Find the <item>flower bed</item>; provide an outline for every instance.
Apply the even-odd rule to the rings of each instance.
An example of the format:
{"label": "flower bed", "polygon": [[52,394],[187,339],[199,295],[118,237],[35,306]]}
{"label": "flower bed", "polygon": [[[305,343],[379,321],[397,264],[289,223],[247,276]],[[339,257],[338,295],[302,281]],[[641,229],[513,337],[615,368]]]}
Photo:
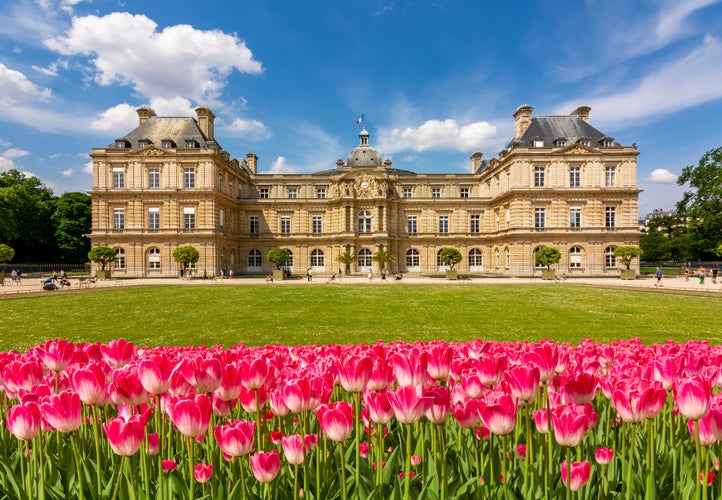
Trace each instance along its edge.
{"label": "flower bed", "polygon": [[585,498],[720,498],[722,478],[714,479],[722,449],[722,410],[717,389],[722,387],[722,348],[702,342],[645,346],[635,340],[604,344],[586,341],[576,346],[545,341],[537,343],[474,342],[357,345],[168,347],[138,348],[122,339],[105,344],[74,344],[58,338],[24,352],[0,352],[1,379],[0,490],[11,498],[314,498]]}

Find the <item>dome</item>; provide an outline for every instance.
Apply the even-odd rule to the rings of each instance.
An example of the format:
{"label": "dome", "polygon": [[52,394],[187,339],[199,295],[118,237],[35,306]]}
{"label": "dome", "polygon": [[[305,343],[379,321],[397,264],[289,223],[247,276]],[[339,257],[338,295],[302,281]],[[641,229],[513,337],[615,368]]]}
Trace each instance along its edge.
{"label": "dome", "polygon": [[377,167],[382,165],[381,157],[377,150],[371,147],[368,142],[369,134],[364,127],[359,134],[360,144],[351,151],[347,158],[346,165],[348,167]]}

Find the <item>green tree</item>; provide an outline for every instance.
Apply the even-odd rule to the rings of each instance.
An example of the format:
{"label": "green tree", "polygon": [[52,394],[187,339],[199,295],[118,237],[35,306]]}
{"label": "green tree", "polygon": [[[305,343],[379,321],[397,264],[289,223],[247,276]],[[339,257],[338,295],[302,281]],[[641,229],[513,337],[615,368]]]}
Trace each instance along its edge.
{"label": "green tree", "polygon": [[5,244],[0,244],[0,263],[5,263],[12,260],[14,258],[15,252],[13,248]]}
{"label": "green tree", "polygon": [[439,255],[439,261],[444,265],[448,265],[451,271],[453,270],[455,265],[462,261],[462,254],[458,249],[450,247],[445,247],[440,250]]}
{"label": "green tree", "polygon": [[665,261],[671,259],[671,253],[670,238],[661,232],[652,230],[644,234],[640,238],[640,246],[647,261]]}
{"label": "green tree", "polygon": [[110,247],[104,246],[98,246],[92,248],[87,255],[89,260],[98,264],[101,266],[101,271],[105,271],[106,266],[110,264],[116,260],[116,251]]}
{"label": "green tree", "polygon": [[268,261],[276,265],[276,268],[280,270],[284,266],[288,263],[291,255],[289,250],[284,248],[271,248],[267,253],[267,257]]}
{"label": "green tree", "polygon": [[350,265],[355,261],[356,257],[354,253],[348,250],[338,255],[337,260],[341,263],[345,265],[344,275],[351,275],[351,270]]}
{"label": "green tree", "polygon": [[691,258],[700,259],[711,258],[714,254],[714,250],[722,241],[722,187],[722,147],[707,151],[700,159],[696,166],[691,165],[684,168],[677,181],[678,185],[687,185],[690,189],[684,193],[682,198],[677,205],[679,215],[686,221],[695,242],[694,252],[698,253]]}
{"label": "green tree", "polygon": [[60,254],[61,262],[84,263],[90,247],[90,240],[85,235],[91,232],[92,214],[92,204],[91,197],[83,193],[77,192],[69,192],[62,195],[55,201],[55,210],[51,218],[55,229],[55,238]]}
{"label": "green tree", "polygon": [[613,252],[614,257],[618,259],[625,266],[628,271],[632,262],[634,258],[639,257],[644,253],[639,247],[631,246],[621,246],[615,248]]}
{"label": "green tree", "polygon": [[536,266],[546,266],[547,270],[550,270],[551,266],[560,262],[562,256],[560,251],[557,248],[548,246],[542,246],[535,251],[534,256]]}
{"label": "green tree", "polygon": [[381,248],[372,256],[372,260],[379,263],[380,268],[383,269],[390,263],[395,261],[397,259],[391,253]]}
{"label": "green tree", "polygon": [[175,262],[182,264],[183,272],[187,269],[188,265],[196,263],[199,259],[199,253],[197,249],[192,246],[182,246],[184,247],[179,247],[173,250],[172,255]]}

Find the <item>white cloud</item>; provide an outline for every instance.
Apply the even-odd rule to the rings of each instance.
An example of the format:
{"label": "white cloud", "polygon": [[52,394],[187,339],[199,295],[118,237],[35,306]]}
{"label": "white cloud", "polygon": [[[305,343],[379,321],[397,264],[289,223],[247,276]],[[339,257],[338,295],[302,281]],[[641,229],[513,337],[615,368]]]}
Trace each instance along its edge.
{"label": "white cloud", "polygon": [[159,116],[180,117],[186,117],[195,116],[195,108],[189,100],[179,96],[170,98],[162,97],[155,97],[150,100],[150,106]]}
{"label": "white cloud", "polygon": [[15,160],[26,156],[30,153],[28,151],[17,148],[10,148],[0,153],[0,173],[12,169],[20,169],[21,167],[16,164]]}
{"label": "white cloud", "polygon": [[90,160],[83,166],[82,171],[87,174],[91,174],[92,176],[93,170],[93,162],[94,161]]}
{"label": "white cloud", "polygon": [[63,177],[70,177],[73,175],[74,171],[71,167],[70,169],[67,169],[60,172]]}
{"label": "white cloud", "polygon": [[287,164],[286,158],[282,156],[279,156],[272,162],[270,171],[263,173],[278,174],[287,174],[296,173],[296,169],[293,167]]}
{"label": "white cloud", "polygon": [[460,125],[454,119],[438,120],[428,120],[416,129],[412,127],[384,129],[379,129],[379,150],[385,153],[392,153],[402,151],[452,150],[461,151],[480,150],[483,146],[491,144],[496,133],[496,127],[484,121],[470,123],[466,125]]}
{"label": "white cloud", "polygon": [[52,63],[46,68],[34,65],[32,65],[32,69],[33,69],[38,72],[47,76],[57,76],[58,72],[57,71],[57,63],[53,62],[55,63]]}
{"label": "white cloud", "polygon": [[2,153],[2,156],[9,159],[12,159],[24,157],[29,155],[29,152],[25,150],[17,148],[11,148]]}
{"label": "white cloud", "polygon": [[138,116],[134,107],[124,103],[115,106],[99,113],[98,117],[90,122],[89,127],[94,130],[103,131],[114,131],[119,133],[130,130],[136,127],[138,123]]}
{"label": "white cloud", "polygon": [[272,137],[270,132],[263,123],[257,120],[245,120],[237,118],[224,129],[232,134],[240,135],[247,139],[256,140],[263,140]]}
{"label": "white cloud", "polygon": [[0,108],[8,108],[29,103],[36,103],[47,100],[51,97],[52,93],[50,89],[39,87],[34,84],[21,72],[11,69],[0,62],[0,88],[4,89],[0,95]]}
{"label": "white cloud", "polygon": [[660,168],[651,171],[649,177],[645,180],[648,182],[668,184],[676,183],[678,176],[666,169]]}
{"label": "white cloud", "polygon": [[235,70],[243,73],[256,74],[264,71],[260,62],[254,60],[251,52],[244,43],[234,35],[229,35],[217,30],[205,31],[196,29],[188,25],[174,25],[157,32],[157,23],[145,16],[126,13],[113,13],[102,17],[90,16],[73,18],[71,29],[64,35],[55,36],[45,40],[45,45],[50,49],[64,55],[81,55],[90,57],[95,71],[95,80],[99,85],[108,86],[113,84],[130,85],[139,93],[147,97],[178,95],[200,102],[212,102],[226,86],[228,76]]}

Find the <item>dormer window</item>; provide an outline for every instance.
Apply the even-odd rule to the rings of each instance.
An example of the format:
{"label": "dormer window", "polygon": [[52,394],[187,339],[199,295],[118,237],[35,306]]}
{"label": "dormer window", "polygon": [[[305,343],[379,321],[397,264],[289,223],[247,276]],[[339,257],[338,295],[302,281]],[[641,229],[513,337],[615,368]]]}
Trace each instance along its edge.
{"label": "dormer window", "polygon": [[557,138],[553,143],[555,147],[565,147],[566,145],[566,139],[564,138]]}
{"label": "dormer window", "polygon": [[143,148],[148,146],[152,144],[152,142],[148,139],[140,139],[138,142],[138,144],[139,148]]}
{"label": "dormer window", "polygon": [[614,141],[614,139],[609,137],[604,137],[599,141],[601,145],[601,146],[606,148],[613,147]]}
{"label": "dormer window", "polygon": [[589,139],[585,138],[580,138],[578,141],[578,143],[584,146],[588,146],[587,147],[591,146],[591,143]]}
{"label": "dormer window", "polygon": [[166,149],[170,149],[175,148],[175,144],[173,140],[169,139],[163,139],[162,142],[162,148]]}
{"label": "dormer window", "polygon": [[186,148],[190,149],[194,149],[199,147],[199,146],[198,142],[194,139],[187,139],[185,142],[185,144]]}
{"label": "dormer window", "polygon": [[532,147],[539,148],[544,147],[544,142],[541,138],[537,137],[535,137],[532,142]]}
{"label": "dormer window", "polygon": [[115,144],[115,148],[120,149],[130,148],[130,143],[126,139],[122,138],[124,139],[116,139]]}

